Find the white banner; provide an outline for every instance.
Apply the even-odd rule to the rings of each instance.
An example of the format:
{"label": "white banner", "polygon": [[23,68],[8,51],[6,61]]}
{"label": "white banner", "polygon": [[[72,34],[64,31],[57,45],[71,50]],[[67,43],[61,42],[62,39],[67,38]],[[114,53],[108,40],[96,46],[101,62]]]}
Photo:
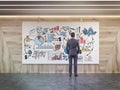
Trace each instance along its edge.
{"label": "white banner", "polygon": [[78,40],[80,47],[81,51],[82,49],[82,54],[79,54],[78,57],[78,63],[81,64],[99,64],[99,23],[97,22],[23,22],[22,29],[22,60],[23,64],[68,64],[68,56],[66,53],[66,43],[69,38],[70,40],[70,34],[71,32],[75,32],[76,36],[75,38]]}

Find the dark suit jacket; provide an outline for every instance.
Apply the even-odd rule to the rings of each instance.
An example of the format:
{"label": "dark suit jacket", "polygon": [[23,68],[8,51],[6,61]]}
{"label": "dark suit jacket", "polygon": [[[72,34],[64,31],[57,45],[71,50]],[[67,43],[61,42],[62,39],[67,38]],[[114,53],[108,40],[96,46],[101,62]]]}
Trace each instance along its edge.
{"label": "dark suit jacket", "polygon": [[72,55],[77,55],[78,54],[80,50],[78,41],[76,39],[72,38],[68,40],[67,43],[66,47],[67,53],[67,54]]}

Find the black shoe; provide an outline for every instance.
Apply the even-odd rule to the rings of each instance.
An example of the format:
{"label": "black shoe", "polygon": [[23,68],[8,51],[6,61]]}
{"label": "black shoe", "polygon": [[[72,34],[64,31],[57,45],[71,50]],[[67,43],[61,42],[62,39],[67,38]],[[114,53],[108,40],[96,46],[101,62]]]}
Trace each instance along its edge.
{"label": "black shoe", "polygon": [[72,75],[69,75],[70,78]]}
{"label": "black shoe", "polygon": [[78,75],[75,75],[75,77],[78,77]]}

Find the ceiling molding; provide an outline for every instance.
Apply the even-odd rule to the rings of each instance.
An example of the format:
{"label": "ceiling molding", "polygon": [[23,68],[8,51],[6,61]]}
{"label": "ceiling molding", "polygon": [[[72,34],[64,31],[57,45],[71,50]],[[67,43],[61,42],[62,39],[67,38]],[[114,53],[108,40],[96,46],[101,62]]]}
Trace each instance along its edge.
{"label": "ceiling molding", "polygon": [[118,16],[120,15],[120,1],[0,1],[0,15],[30,15],[30,16],[33,15],[44,15],[46,16],[51,15],[49,16],[55,15],[59,15],[57,16],[61,15],[65,16],[70,15],[74,16],[77,15],[109,15],[107,16],[111,15]]}

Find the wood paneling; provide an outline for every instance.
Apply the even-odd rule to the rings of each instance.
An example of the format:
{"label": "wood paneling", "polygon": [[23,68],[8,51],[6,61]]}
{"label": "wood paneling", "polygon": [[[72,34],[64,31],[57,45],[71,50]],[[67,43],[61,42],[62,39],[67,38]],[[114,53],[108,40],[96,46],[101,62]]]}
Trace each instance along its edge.
{"label": "wood paneling", "polygon": [[58,21],[56,22],[63,21],[68,22],[72,21],[87,22],[92,22],[96,21],[99,22],[100,26],[100,49],[100,64],[98,65],[78,65],[78,72],[81,73],[120,73],[120,18],[110,18],[105,17],[101,18],[97,17],[91,17],[93,18],[88,17],[74,18],[76,17],[60,18],[47,18],[39,17],[35,16],[37,17],[0,17],[0,73],[68,73],[68,65],[23,65],[22,62],[22,22],[25,21],[49,21],[47,22],[54,21]]}

